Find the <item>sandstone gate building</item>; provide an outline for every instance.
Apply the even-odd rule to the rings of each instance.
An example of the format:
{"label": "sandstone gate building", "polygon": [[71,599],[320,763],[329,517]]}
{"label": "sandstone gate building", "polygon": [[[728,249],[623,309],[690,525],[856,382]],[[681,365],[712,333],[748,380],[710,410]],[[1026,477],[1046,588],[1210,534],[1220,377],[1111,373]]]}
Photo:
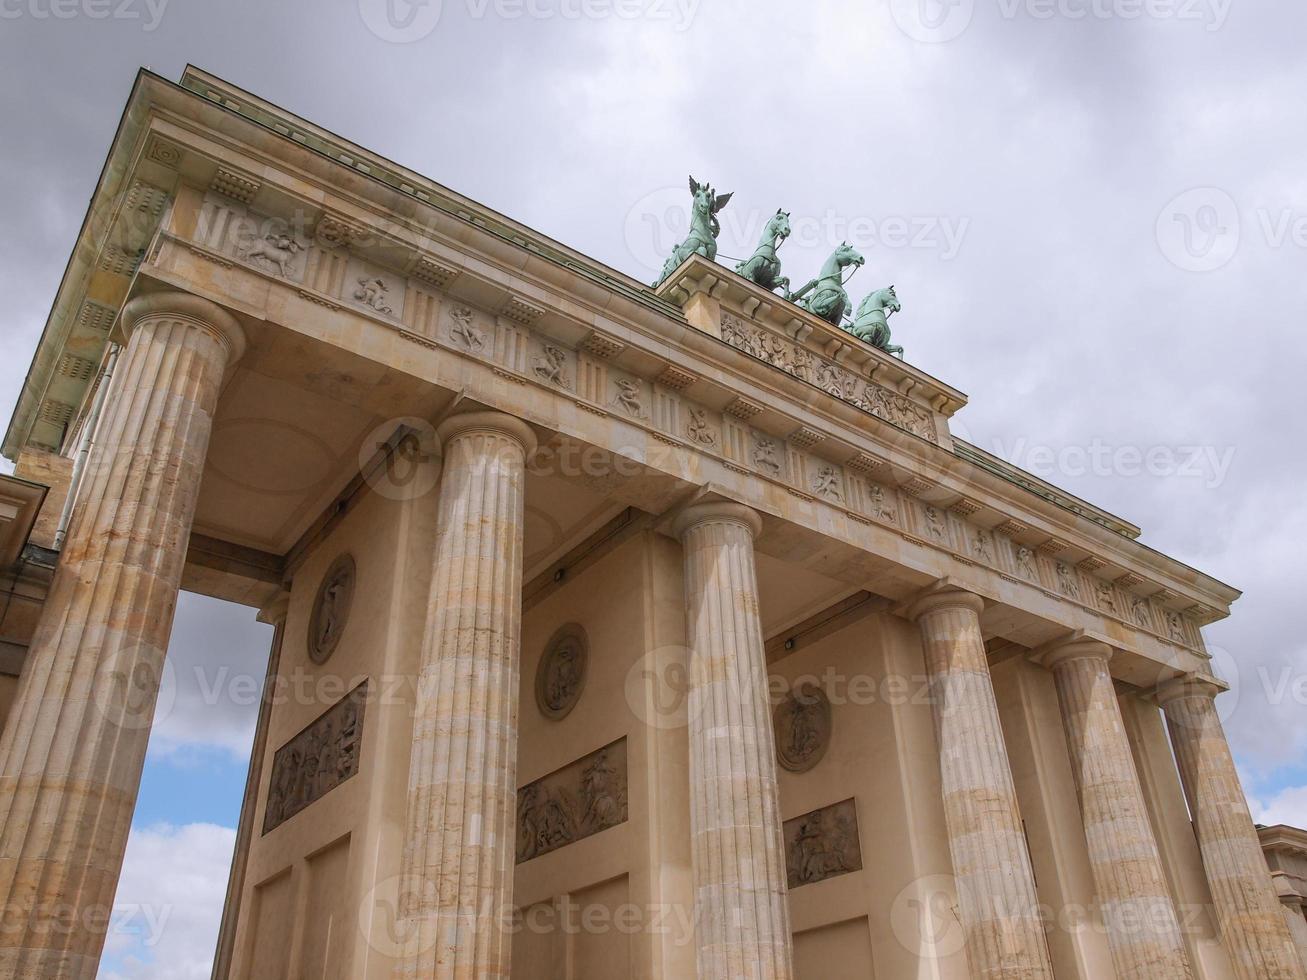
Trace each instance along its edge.
{"label": "sandstone gate building", "polygon": [[[1301,896],[1273,882],[1223,734],[1202,626],[1227,615],[1236,591],[1137,543],[1140,530],[953,437],[949,426],[965,395],[700,257],[654,290],[202,72],[188,69],[179,86],[144,72],[135,87],[2,448],[17,469],[0,487],[0,553],[6,577],[0,686],[0,978],[93,978],[125,846],[179,588],[243,603],[276,628],[214,975],[221,978],[612,980],[619,978],[1300,980]],[[1288,854],[1301,841],[1277,832],[1271,844]]]}

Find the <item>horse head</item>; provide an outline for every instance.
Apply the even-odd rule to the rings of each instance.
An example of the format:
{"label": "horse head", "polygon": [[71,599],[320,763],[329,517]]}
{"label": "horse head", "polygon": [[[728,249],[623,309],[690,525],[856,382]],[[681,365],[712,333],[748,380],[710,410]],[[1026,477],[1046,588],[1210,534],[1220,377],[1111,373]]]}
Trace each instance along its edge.
{"label": "horse head", "polygon": [[766,237],[770,240],[775,239],[784,240],[791,236],[792,230],[790,219],[791,214],[778,209],[777,213],[768,221]]}
{"label": "horse head", "polygon": [[842,269],[851,265],[859,267],[865,265],[865,257],[847,242],[843,242],[831,257],[837,269]]}

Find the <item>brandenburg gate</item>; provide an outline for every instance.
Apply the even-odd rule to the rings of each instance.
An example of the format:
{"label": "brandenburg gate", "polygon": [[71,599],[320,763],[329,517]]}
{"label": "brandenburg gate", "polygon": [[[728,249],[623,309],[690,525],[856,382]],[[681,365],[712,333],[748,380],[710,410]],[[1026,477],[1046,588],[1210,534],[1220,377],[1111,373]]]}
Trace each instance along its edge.
{"label": "brandenburg gate", "polygon": [[17,469],[0,483],[0,550],[9,594],[0,663],[0,978],[94,978],[123,859],[179,589],[235,601],[276,627],[214,969],[215,978],[614,980],[618,978],[1301,980],[1307,978],[1238,781],[1201,628],[1228,615],[1237,591],[1138,543],[1139,529],[955,437],[950,426],[967,397],[919,370],[889,340],[899,292],[885,286],[854,307],[842,276],[864,260],[845,244],[809,284],[792,292],[779,273],[788,216],[779,210],[754,258],[734,269],[716,261],[717,216],[731,197],[691,180],[692,231],[652,288],[203,72],[188,68],[179,85],[143,71],[129,100],[2,448]]}

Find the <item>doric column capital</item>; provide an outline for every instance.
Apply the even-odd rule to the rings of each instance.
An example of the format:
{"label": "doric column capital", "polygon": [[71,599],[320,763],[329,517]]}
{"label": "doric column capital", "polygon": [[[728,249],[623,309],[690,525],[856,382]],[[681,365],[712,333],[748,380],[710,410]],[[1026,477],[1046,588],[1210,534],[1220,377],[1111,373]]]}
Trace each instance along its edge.
{"label": "doric column capital", "polygon": [[951,586],[937,586],[931,587],[915,598],[911,600],[906,609],[907,618],[915,622],[931,613],[949,609],[967,609],[978,615],[984,610],[984,601],[979,595]]}
{"label": "doric column capital", "polygon": [[492,411],[475,411],[452,415],[437,426],[437,434],[441,444],[445,445],[462,436],[476,432],[490,432],[508,437],[522,447],[524,456],[529,458],[535,451],[538,441],[534,431],[524,420],[508,414]]}
{"label": "doric column capital", "polygon": [[139,296],[129,302],[122,311],[121,318],[124,333],[129,337],[143,321],[160,317],[171,317],[187,320],[216,337],[228,351],[227,365],[235,364],[244,354],[248,343],[243,330],[233,315],[213,302],[188,293],[170,291]]}
{"label": "doric column capital", "polygon": [[1190,673],[1162,683],[1155,689],[1154,696],[1158,704],[1164,707],[1171,702],[1183,699],[1202,698],[1214,701],[1217,696],[1229,688],[1215,679],[1196,674]]}
{"label": "doric column capital", "polygon": [[1111,660],[1115,652],[1109,645],[1103,642],[1082,637],[1051,645],[1044,651],[1039,659],[1045,667],[1053,671],[1070,662],[1078,660],[1092,660],[1106,663]]}
{"label": "doric column capital", "polygon": [[728,501],[697,503],[688,507],[675,518],[672,527],[673,534],[679,539],[683,540],[688,532],[694,528],[711,523],[726,523],[738,525],[747,529],[755,539],[762,529],[762,519],[758,513],[745,505]]}

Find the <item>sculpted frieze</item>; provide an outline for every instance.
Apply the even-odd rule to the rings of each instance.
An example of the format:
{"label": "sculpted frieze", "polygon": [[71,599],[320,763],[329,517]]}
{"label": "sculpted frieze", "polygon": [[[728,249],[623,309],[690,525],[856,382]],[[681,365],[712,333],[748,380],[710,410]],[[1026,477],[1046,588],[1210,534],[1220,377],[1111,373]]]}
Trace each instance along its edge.
{"label": "sculpted frieze", "polygon": [[523,787],[518,791],[516,861],[521,864],[623,823],[628,819],[627,772],[627,744],[623,738],[553,773]]}
{"label": "sculpted frieze", "polygon": [[890,391],[823,357],[814,354],[799,345],[768,330],[747,323],[731,314],[723,314],[721,335],[728,344],[801,380],[817,386],[831,395],[899,428],[932,441],[937,439],[936,423],[932,413],[898,393]]}
{"label": "sculpted frieze", "polygon": [[268,833],[303,810],[359,772],[363,726],[368,684],[364,682],[279,749],[274,757],[266,806],[263,833]]}
{"label": "sculpted frieze", "polygon": [[861,870],[863,866],[859,835],[856,802],[852,799],[811,812],[785,822],[783,828],[787,867],[788,887],[793,889]]}

